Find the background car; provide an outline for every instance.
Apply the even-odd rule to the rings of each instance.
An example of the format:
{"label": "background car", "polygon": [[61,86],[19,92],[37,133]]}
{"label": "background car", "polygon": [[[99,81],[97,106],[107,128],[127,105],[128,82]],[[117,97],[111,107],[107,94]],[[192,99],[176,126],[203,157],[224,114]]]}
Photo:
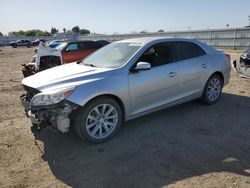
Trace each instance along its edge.
{"label": "background car", "polygon": [[32,42],[32,46],[38,46],[40,42],[46,42],[46,40],[41,38],[42,39],[37,39],[33,41]]}
{"label": "background car", "polygon": [[9,43],[9,45],[13,47],[13,48],[17,48],[19,46],[27,46],[29,49],[32,45],[31,41],[24,39],[19,39],[21,40],[14,41]]}
{"label": "background car", "polygon": [[233,64],[235,68],[238,72],[240,76],[246,78],[250,78],[250,48],[249,48],[243,52],[240,56],[240,59],[238,64],[237,65],[237,60],[235,60],[234,59]]}
{"label": "background car", "polygon": [[47,45],[51,48],[55,48],[63,42],[64,41],[58,40],[54,40],[47,42]]}
{"label": "background car", "polygon": [[107,44],[108,44],[108,42],[104,44],[105,43],[101,43],[94,41],[77,41],[73,42],[66,42],[62,43],[54,49],[61,51],[63,64],[64,63],[67,63],[77,61],[79,61],[83,59],[98,49],[102,47]]}

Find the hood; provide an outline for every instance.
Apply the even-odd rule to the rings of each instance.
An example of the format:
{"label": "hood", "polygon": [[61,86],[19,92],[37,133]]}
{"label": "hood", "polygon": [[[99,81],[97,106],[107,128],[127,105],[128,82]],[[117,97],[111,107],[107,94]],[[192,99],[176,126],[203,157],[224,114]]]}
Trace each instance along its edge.
{"label": "hood", "polygon": [[111,74],[111,69],[90,67],[81,64],[73,63],[63,65],[59,66],[40,72],[36,74],[23,79],[22,84],[29,87],[34,88],[40,91],[42,91],[50,89],[57,89],[67,87],[80,85],[89,82],[96,80],[102,79],[104,73],[106,77],[108,75],[106,74]]}

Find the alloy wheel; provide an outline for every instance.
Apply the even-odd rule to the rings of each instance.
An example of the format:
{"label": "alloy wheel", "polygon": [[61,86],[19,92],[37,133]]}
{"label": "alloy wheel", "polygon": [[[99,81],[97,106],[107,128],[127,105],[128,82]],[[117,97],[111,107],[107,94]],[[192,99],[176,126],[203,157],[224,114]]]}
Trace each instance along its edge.
{"label": "alloy wheel", "polygon": [[112,105],[108,104],[100,104],[92,109],[88,115],[86,121],[86,126],[88,134],[93,138],[98,139],[102,139],[108,137],[114,131],[116,126],[117,126],[118,120],[118,114],[116,110]]}
{"label": "alloy wheel", "polygon": [[220,94],[221,90],[221,84],[220,80],[216,77],[215,77],[211,79],[208,85],[207,92],[207,96],[210,101],[213,102],[217,100]]}

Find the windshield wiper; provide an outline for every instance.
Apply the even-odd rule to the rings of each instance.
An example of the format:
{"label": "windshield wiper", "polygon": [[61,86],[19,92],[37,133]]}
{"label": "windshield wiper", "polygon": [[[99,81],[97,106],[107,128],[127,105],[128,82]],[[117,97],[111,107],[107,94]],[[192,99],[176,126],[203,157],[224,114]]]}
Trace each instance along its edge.
{"label": "windshield wiper", "polygon": [[97,67],[95,65],[91,64],[84,63],[82,64],[88,66],[93,67]]}

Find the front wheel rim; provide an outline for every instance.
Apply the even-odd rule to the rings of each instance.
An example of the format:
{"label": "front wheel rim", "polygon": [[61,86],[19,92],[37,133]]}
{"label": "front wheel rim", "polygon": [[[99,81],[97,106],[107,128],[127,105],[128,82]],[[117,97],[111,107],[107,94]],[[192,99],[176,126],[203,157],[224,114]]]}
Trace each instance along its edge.
{"label": "front wheel rim", "polygon": [[92,138],[97,139],[102,139],[107,137],[112,134],[116,127],[118,123],[118,115],[117,111],[112,105],[108,104],[100,104],[92,109],[88,115],[86,121],[86,128],[88,133]]}
{"label": "front wheel rim", "polygon": [[220,94],[221,90],[221,84],[219,79],[218,78],[214,78],[212,79],[211,79],[208,85],[207,92],[207,96],[210,101],[213,102],[217,100]]}

